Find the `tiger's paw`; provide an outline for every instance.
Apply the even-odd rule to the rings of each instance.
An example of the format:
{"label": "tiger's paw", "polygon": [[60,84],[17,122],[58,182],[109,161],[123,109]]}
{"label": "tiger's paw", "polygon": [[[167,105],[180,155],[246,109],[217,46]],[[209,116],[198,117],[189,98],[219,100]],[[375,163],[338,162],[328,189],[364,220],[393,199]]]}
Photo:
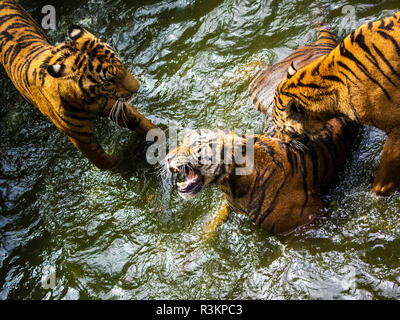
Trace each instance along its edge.
{"label": "tiger's paw", "polygon": [[115,159],[111,157],[108,157],[104,159],[100,159],[102,160],[95,163],[94,164],[98,169],[102,171],[113,170],[117,168],[118,164],[118,163]]}
{"label": "tiger's paw", "polygon": [[396,175],[388,175],[387,173],[383,174],[382,175],[379,171],[375,179],[373,189],[374,193],[378,196],[388,196],[395,191],[399,184],[397,180]]}
{"label": "tiger's paw", "polygon": [[378,196],[384,196],[384,197],[388,196],[392,193],[393,193],[396,188],[396,184],[393,182],[391,182],[386,184],[376,183],[373,188],[374,193]]}

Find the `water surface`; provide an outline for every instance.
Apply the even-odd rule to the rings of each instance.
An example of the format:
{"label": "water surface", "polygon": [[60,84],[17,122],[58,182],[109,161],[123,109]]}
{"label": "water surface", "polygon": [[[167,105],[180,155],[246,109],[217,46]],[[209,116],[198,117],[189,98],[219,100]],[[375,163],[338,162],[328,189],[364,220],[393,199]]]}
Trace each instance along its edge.
{"label": "water surface", "polygon": [[[2,70],[0,74],[0,246],[0,299],[394,299],[400,298],[400,196],[398,192],[386,199],[376,197],[370,190],[385,136],[376,129],[364,128],[355,149],[335,183],[324,196],[327,206],[326,214],[308,231],[288,240],[273,236],[253,225],[246,217],[235,215],[207,243],[199,236],[222,202],[222,193],[208,187],[192,202],[182,202],[171,182],[160,179],[158,168],[147,164],[145,157],[146,144],[136,135],[105,120],[97,121],[97,135],[104,148],[120,160],[118,169],[112,172],[100,172],[77,152],[65,137],[36,109],[23,100]],[[141,80],[142,88],[132,102],[139,110],[164,129],[173,121],[180,128],[227,128],[239,131],[254,130],[257,134],[263,131],[263,118],[253,107],[247,95],[249,64],[258,60],[272,65],[300,46],[316,39],[312,1],[163,0],[113,0],[33,1],[23,0],[23,4],[37,19],[41,19],[41,6],[52,3],[57,9],[57,30],[48,32],[54,42],[64,41],[69,24],[81,24],[116,48],[130,70]],[[356,25],[390,15],[399,9],[398,1],[364,1],[320,1],[320,7],[335,32],[344,35],[342,7],[350,4],[356,8]],[[55,269],[56,285],[54,289],[42,289],[41,279],[50,266]]]}

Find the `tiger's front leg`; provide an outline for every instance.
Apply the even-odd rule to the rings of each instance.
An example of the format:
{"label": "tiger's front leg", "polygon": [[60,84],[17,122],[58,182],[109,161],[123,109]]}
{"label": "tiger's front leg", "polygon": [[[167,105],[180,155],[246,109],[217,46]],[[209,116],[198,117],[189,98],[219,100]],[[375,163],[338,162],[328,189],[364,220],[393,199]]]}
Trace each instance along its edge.
{"label": "tiger's front leg", "polygon": [[115,100],[109,100],[106,104],[105,108],[101,111],[99,113],[100,116],[107,117],[112,120],[120,126],[127,128],[140,134],[144,136],[148,133],[147,132],[153,129],[158,129],[153,123],[134,108],[134,107],[127,103],[120,103],[115,104]]}
{"label": "tiger's front leg", "polygon": [[147,132],[153,129],[157,129],[157,127],[148,119],[140,113],[132,106],[126,103],[125,102],[126,117],[126,121],[121,123],[121,119],[120,118],[118,123],[120,126],[124,126],[131,130],[132,130],[144,136],[148,133]]}
{"label": "tiger's front leg", "polygon": [[391,194],[400,184],[400,128],[395,128],[389,133],[383,149],[383,152],[380,161],[378,172],[375,178],[374,185],[374,192],[379,196],[387,196]]}
{"label": "tiger's front leg", "polygon": [[97,167],[101,170],[107,170],[112,168],[116,165],[116,161],[110,156],[106,153],[96,140],[93,135],[90,137],[85,136],[85,142],[76,139],[75,137],[67,136],[77,149],[81,151],[86,158]]}
{"label": "tiger's front leg", "polygon": [[232,211],[226,204],[224,204],[217,214],[207,225],[203,231],[202,236],[203,238],[207,238],[210,239],[215,233],[215,231],[229,219],[229,216]]}

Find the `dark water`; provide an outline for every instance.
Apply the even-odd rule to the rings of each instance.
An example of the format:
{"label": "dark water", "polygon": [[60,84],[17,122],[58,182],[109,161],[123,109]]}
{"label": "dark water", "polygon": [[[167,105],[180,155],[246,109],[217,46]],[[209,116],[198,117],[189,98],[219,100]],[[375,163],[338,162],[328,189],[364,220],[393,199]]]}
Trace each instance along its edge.
{"label": "dark water", "polygon": [[[337,181],[325,196],[328,207],[326,214],[311,230],[292,239],[279,239],[256,227],[245,217],[234,215],[209,242],[201,240],[200,233],[222,203],[222,195],[218,190],[206,189],[195,201],[183,202],[170,182],[161,180],[157,168],[147,164],[144,153],[147,145],[133,133],[119,128],[105,120],[98,120],[97,132],[102,145],[121,162],[115,172],[100,172],[87,162],[44,116],[22,99],[1,70],[0,82],[0,299],[237,299],[396,299],[400,298],[400,194],[396,193],[388,199],[377,198],[370,190],[385,136],[376,129],[364,128],[358,146]],[[116,48],[131,71],[139,77],[142,87],[132,104],[164,129],[173,121],[180,128],[228,128],[240,131],[251,130],[260,133],[263,129],[263,118],[253,107],[247,96],[249,62],[262,61],[271,64],[286,56],[299,46],[314,40],[312,1],[269,1],[197,0],[163,1],[147,0],[33,1],[23,0],[23,4],[37,19],[41,19],[41,6],[52,3],[57,9],[57,30],[48,33],[54,42],[64,41],[67,28],[72,23],[83,25]],[[389,15],[400,8],[398,1],[363,1],[320,1],[320,8],[335,31],[345,35],[341,27],[346,16],[341,9],[346,5],[354,5],[357,25]],[[42,279],[55,270],[54,289],[42,289]]]}

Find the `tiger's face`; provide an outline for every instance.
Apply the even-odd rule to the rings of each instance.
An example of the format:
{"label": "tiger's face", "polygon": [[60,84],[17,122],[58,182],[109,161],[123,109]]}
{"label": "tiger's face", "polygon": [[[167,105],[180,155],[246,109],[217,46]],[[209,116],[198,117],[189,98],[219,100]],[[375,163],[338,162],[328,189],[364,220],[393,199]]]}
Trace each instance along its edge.
{"label": "tiger's face", "polygon": [[192,198],[201,191],[204,186],[211,184],[217,183],[226,176],[230,174],[232,164],[225,163],[224,159],[226,144],[227,134],[220,130],[202,130],[192,132],[187,136],[179,147],[168,154],[164,161],[165,169],[172,174],[179,173],[185,176],[186,181],[177,183],[179,195],[185,199]]}
{"label": "tiger's face", "polygon": [[334,90],[325,83],[321,83],[315,82],[315,78],[309,70],[314,70],[314,66],[315,62],[303,68],[299,71],[296,70],[293,61],[287,72],[287,79],[280,83],[276,89],[273,104],[273,123],[278,132],[278,138],[286,142],[296,139],[309,138],[315,138],[323,129],[326,122],[334,115],[330,111],[337,102],[335,98]]}
{"label": "tiger's face", "polygon": [[[53,77],[59,80],[59,86],[64,85],[66,90],[71,90],[71,86],[70,81],[74,81],[79,87],[81,98],[85,101],[102,97],[123,101],[128,101],[139,88],[139,83],[136,79],[123,65],[118,55],[111,46],[103,42],[84,29],[78,26],[70,26],[68,34],[72,41],[58,45],[53,50],[53,55],[48,63],[47,72]],[[79,99],[78,93],[73,93]]]}
{"label": "tiger's face", "polygon": [[291,93],[287,83],[283,82],[278,87],[275,93],[273,105],[273,117],[272,121],[277,131],[277,137],[285,142],[289,142],[294,139],[315,138],[323,129],[326,122],[329,118],[328,114],[322,113],[315,113],[310,111],[306,111],[309,107],[308,103],[303,100],[301,101],[293,97],[295,93]]}

